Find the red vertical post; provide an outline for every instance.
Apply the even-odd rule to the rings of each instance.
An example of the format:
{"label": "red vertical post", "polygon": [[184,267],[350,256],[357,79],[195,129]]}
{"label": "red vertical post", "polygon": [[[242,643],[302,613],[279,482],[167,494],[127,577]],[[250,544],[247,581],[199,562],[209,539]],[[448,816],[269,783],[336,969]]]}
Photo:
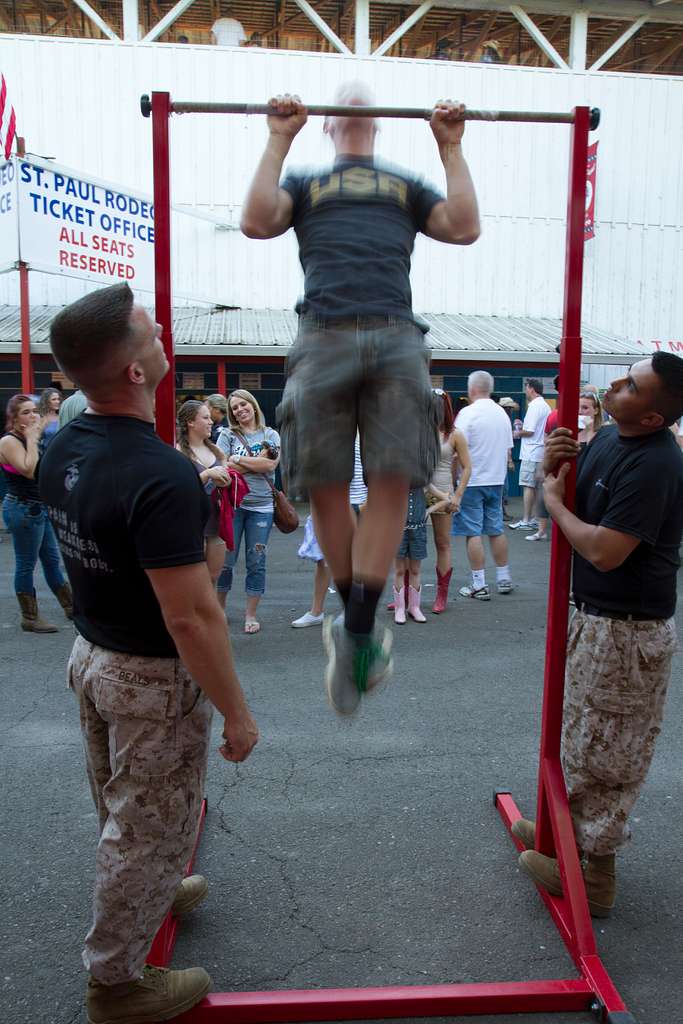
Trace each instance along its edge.
{"label": "red vertical post", "polygon": [[[18,265],[20,286],[20,316],[21,338],[21,389],[24,394],[32,394],[34,386],[31,353],[30,306],[29,279],[29,268],[25,262],[19,261]],[[25,157],[25,139],[17,136],[17,155],[21,158]]]}
{"label": "red vertical post", "polygon": [[218,358],[217,363],[217,392],[222,395],[226,395],[226,360]]}
{"label": "red vertical post", "polygon": [[175,360],[173,338],[172,305],[170,176],[169,128],[170,110],[170,93],[154,92],[152,98],[153,167],[154,189],[155,283],[155,313],[157,322],[162,326],[162,340],[170,368],[156,391],[156,428],[159,436],[169,444],[173,444],[175,437]]}
{"label": "red vertical post", "polygon": [[[555,528],[552,537],[547,624],[546,654],[541,739],[536,848],[549,855],[557,853],[574,920],[575,953],[594,952],[594,939],[583,891],[583,884],[560,765],[560,755],[572,548],[559,529]],[[587,107],[576,107],[574,113],[570,154],[563,323],[560,357],[559,422],[576,436],[581,362],[581,319],[584,243],[585,199],[590,112]],[[575,488],[575,465],[567,479],[566,501],[568,508],[574,508]]]}

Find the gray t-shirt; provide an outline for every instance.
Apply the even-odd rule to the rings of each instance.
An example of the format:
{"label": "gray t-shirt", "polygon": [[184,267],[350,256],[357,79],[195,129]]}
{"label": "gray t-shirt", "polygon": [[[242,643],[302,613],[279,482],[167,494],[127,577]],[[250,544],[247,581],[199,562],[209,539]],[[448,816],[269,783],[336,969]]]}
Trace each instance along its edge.
{"label": "gray t-shirt", "polygon": [[[220,431],[216,444],[229,457],[233,455],[248,456],[257,456],[262,455],[264,440],[279,454],[280,450],[280,436],[273,428],[266,427],[253,433],[244,435],[233,432],[230,428]],[[250,511],[273,511],[273,495],[268,480],[275,484],[275,472],[266,474],[243,471],[244,478],[249,488],[249,492],[243,500],[240,507]]]}

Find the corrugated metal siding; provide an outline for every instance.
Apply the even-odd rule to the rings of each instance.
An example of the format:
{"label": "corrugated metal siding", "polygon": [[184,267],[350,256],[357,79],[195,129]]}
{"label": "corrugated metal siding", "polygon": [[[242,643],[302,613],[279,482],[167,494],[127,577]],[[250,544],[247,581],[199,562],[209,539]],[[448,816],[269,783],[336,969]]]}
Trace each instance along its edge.
{"label": "corrugated metal siding", "polygon": [[[471,106],[564,109],[583,102],[602,107],[597,195],[598,238],[588,245],[584,320],[625,338],[679,338],[683,335],[683,164],[678,157],[683,130],[683,79],[610,74],[582,75],[549,70],[394,59],[377,60],[253,49],[228,51],[210,47],[112,44],[107,42],[0,36],[0,63],[10,83],[30,151],[54,156],[62,163],[138,189],[151,191],[151,122],[139,116],[139,94],[165,88],[181,99],[263,99],[283,89],[323,101],[330,99],[338,82],[355,76],[371,82],[381,103],[428,106],[439,95],[463,96]],[[561,313],[569,130],[564,127],[489,125],[468,125],[465,148],[480,195],[484,232],[477,245],[463,249],[419,239],[413,261],[414,308],[423,312],[554,318]],[[174,267],[177,291],[235,306],[280,309],[292,306],[302,287],[293,234],[265,243],[176,217]],[[263,119],[187,116],[172,120],[173,201],[236,216],[267,135]],[[379,138],[379,152],[441,183],[443,176],[436,149],[426,124],[386,121]],[[295,142],[290,163],[324,163],[331,153],[316,119]],[[61,303],[82,292],[81,283],[33,275],[32,296],[39,303]],[[16,281],[0,280],[0,301],[16,302]]]}
{"label": "corrugated metal siding", "polygon": [[[441,314],[422,317],[429,327],[427,344],[437,358],[440,353],[464,354],[475,353],[504,361],[507,357],[520,353],[556,360],[556,349],[561,337],[561,321],[552,319],[510,318]],[[184,348],[199,353],[205,347],[207,354],[220,353],[222,347],[243,347],[248,354],[264,349],[282,350],[283,356],[293,342],[297,331],[297,314],[288,310],[234,310],[181,307],[174,310],[174,343],[179,354]],[[585,328],[583,340],[583,352],[586,357],[637,357],[641,352],[638,345],[593,328]],[[49,340],[49,325],[60,307],[33,307],[31,319],[32,345],[45,346]],[[19,310],[12,306],[0,306],[0,344],[18,347],[20,338]]]}

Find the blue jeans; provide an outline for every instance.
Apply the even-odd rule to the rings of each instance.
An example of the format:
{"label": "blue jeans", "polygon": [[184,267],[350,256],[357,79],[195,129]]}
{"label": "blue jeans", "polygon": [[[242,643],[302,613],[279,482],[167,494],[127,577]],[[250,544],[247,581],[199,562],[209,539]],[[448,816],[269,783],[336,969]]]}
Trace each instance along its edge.
{"label": "blue jeans", "polygon": [[36,564],[40,560],[47,584],[54,593],[66,582],[62,569],[57,541],[45,507],[41,504],[20,502],[6,494],[2,505],[4,521],[13,540],[15,557],[15,567],[14,586],[17,593],[34,594],[34,582],[33,577]]}
{"label": "blue jeans", "polygon": [[245,590],[248,597],[262,596],[265,592],[266,570],[266,546],[273,523],[273,512],[258,512],[240,507],[236,509],[233,520],[234,536],[234,550],[227,553],[223,569],[218,581],[217,588],[218,592],[230,592],[233,581],[233,572],[239,553],[243,535],[245,539],[245,549],[246,571]]}

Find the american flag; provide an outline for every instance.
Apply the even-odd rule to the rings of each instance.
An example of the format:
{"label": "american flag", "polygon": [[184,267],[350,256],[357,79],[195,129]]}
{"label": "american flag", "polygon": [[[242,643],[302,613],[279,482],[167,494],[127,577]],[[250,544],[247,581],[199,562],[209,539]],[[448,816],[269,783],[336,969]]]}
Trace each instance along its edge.
{"label": "american flag", "polygon": [[0,75],[0,147],[4,139],[4,155],[5,159],[9,159],[12,149],[16,132],[16,117],[14,107],[7,101],[7,88],[4,75]]}

